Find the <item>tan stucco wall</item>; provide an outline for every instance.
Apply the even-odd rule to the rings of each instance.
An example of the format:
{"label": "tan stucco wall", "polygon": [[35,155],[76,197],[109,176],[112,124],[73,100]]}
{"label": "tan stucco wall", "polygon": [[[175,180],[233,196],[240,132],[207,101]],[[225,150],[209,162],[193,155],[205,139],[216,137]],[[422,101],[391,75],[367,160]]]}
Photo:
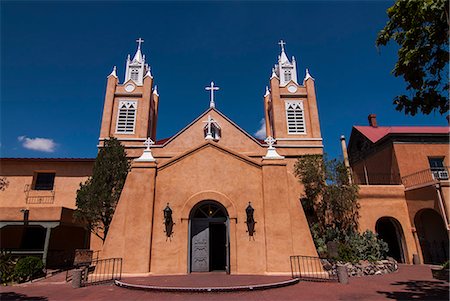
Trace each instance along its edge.
{"label": "tan stucco wall", "polygon": [[[151,173],[151,168],[133,169],[128,177],[101,256],[108,257],[124,257],[124,273],[184,274],[188,272],[189,216],[191,210],[199,201],[210,200],[218,202],[227,209],[230,220],[229,224],[230,246],[230,273],[238,274],[290,273],[289,256],[296,254],[317,256],[305,217],[298,198],[297,190],[298,182],[288,171],[284,160],[269,160],[259,163],[232,151],[221,147],[213,142],[201,144],[190,151],[157,166],[154,205],[152,194],[152,180],[143,176],[137,177],[135,173]],[[167,238],[164,232],[163,210],[168,202],[172,209],[175,224],[173,237]],[[254,237],[249,237],[247,233],[245,209],[250,201],[255,210],[256,230]],[[127,248],[126,243],[133,240],[133,247]],[[154,216],[148,216],[153,209]],[[130,213],[130,207],[136,208]],[[148,259],[150,265],[145,267]]]}
{"label": "tan stucco wall", "polygon": [[[80,183],[84,182],[92,172],[93,161],[50,161],[35,160],[37,161],[27,160],[12,160],[2,159],[0,162],[1,166],[0,177],[6,177],[9,183],[8,187],[4,191],[0,191],[0,208],[10,207],[31,208],[58,207],[75,208],[76,192],[79,187]],[[54,193],[55,196],[52,204],[26,204],[26,195],[24,191],[26,185],[32,186],[33,182],[33,177],[36,172],[55,172]],[[29,195],[51,196],[50,191],[31,191]],[[2,219],[0,209],[0,220]]]}
{"label": "tan stucco wall", "polygon": [[422,170],[429,169],[430,167],[428,159],[430,157],[444,157],[444,165],[449,167],[449,160],[448,156],[449,152],[449,144],[442,143],[442,144],[435,143],[431,144],[407,143],[394,143],[394,148],[395,156],[397,160],[401,176],[403,177]]}
{"label": "tan stucco wall", "polygon": [[361,232],[368,230],[375,232],[376,222],[383,217],[388,217],[395,218],[401,226],[404,236],[404,250],[407,263],[412,263],[413,254],[418,254],[418,252],[412,233],[411,221],[408,215],[408,207],[405,198],[404,188],[403,185],[381,185],[371,186],[361,185],[359,192],[359,203],[361,206],[360,211],[359,228]]}

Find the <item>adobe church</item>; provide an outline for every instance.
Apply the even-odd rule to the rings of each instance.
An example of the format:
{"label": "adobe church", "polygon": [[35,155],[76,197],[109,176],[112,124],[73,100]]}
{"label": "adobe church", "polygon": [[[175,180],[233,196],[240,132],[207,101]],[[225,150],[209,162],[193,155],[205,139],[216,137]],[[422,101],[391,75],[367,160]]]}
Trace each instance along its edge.
{"label": "adobe church", "polygon": [[151,70],[141,50],[142,39],[139,39],[136,54],[126,60],[125,80],[120,84],[115,67],[108,77],[99,142],[100,148],[108,137],[115,137],[124,145],[132,163],[105,242],[100,254],[102,258],[122,257],[124,273],[180,274],[220,270],[233,274],[279,274],[290,273],[289,255],[298,254],[318,256],[299,199],[303,189],[293,172],[295,161],[301,154],[323,154],[323,148],[313,79],[307,69],[305,78],[299,81],[295,57],[289,59],[285,51],[285,43],[281,41],[281,52],[273,69],[264,98],[266,138],[263,142],[249,134],[216,108],[214,96],[218,88],[212,83],[206,88],[210,93],[210,102],[205,104],[206,110],[180,131],[168,139],[160,140],[156,136],[159,105],[165,106],[164,98],[160,99]]}

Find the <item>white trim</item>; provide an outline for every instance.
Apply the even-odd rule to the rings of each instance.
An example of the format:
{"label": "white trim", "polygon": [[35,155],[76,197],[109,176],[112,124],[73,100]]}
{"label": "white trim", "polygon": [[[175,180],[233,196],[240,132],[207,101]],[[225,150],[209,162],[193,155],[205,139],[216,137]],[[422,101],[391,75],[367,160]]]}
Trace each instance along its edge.
{"label": "white trim", "polygon": [[276,137],[277,141],[323,141],[323,139],[321,138],[277,138]]}
{"label": "white trim", "polygon": [[[306,126],[304,110],[303,101],[301,100],[286,100],[285,103],[286,124],[287,128],[287,133],[290,135],[305,135],[306,133]],[[294,119],[289,120],[288,109],[291,106],[296,107],[292,109],[295,111],[291,114],[295,114],[291,117]],[[295,127],[295,132],[290,132],[290,127]],[[299,109],[301,113],[297,117],[298,111]],[[295,123],[290,125],[289,121],[293,122]],[[297,129],[299,128],[303,128],[303,130]]]}
{"label": "white trim", "polygon": [[[116,121],[115,134],[135,134],[136,124],[137,115],[138,101],[136,100],[119,100]],[[129,106],[134,105],[134,117],[132,123],[133,121],[132,127],[133,125],[132,132],[126,131],[118,131],[119,120],[121,107],[124,103],[128,112],[129,108]]]}

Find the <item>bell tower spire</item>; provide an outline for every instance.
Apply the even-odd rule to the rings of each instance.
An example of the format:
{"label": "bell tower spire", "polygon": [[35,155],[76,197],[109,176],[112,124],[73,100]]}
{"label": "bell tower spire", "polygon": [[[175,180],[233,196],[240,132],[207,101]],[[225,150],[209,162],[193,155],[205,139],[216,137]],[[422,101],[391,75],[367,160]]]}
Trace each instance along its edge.
{"label": "bell tower spire", "polygon": [[278,58],[278,64],[275,65],[275,71],[280,80],[280,87],[285,87],[291,80],[297,84],[298,84],[297,78],[297,74],[296,63],[295,59],[293,56],[291,62],[288,58],[285,52],[285,46],[286,44],[282,39],[278,44],[281,46],[281,53]]}
{"label": "bell tower spire", "polygon": [[143,84],[143,80],[144,76],[147,72],[148,66],[145,62],[145,55],[142,54],[141,49],[141,45],[144,41],[141,37],[135,41],[139,44],[136,53],[131,61],[129,54],[126,63],[125,82],[131,80],[139,86]]}

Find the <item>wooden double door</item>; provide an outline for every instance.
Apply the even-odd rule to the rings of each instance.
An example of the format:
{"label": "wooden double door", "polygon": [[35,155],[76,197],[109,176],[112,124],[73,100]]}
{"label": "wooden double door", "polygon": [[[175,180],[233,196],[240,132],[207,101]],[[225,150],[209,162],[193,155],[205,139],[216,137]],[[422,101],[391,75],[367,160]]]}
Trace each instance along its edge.
{"label": "wooden double door", "polygon": [[204,214],[198,214],[190,220],[190,272],[196,272],[224,271],[229,272],[229,242],[228,219],[226,216],[215,216],[209,213],[215,213],[208,209],[201,213],[207,213],[206,216],[201,216]]}

